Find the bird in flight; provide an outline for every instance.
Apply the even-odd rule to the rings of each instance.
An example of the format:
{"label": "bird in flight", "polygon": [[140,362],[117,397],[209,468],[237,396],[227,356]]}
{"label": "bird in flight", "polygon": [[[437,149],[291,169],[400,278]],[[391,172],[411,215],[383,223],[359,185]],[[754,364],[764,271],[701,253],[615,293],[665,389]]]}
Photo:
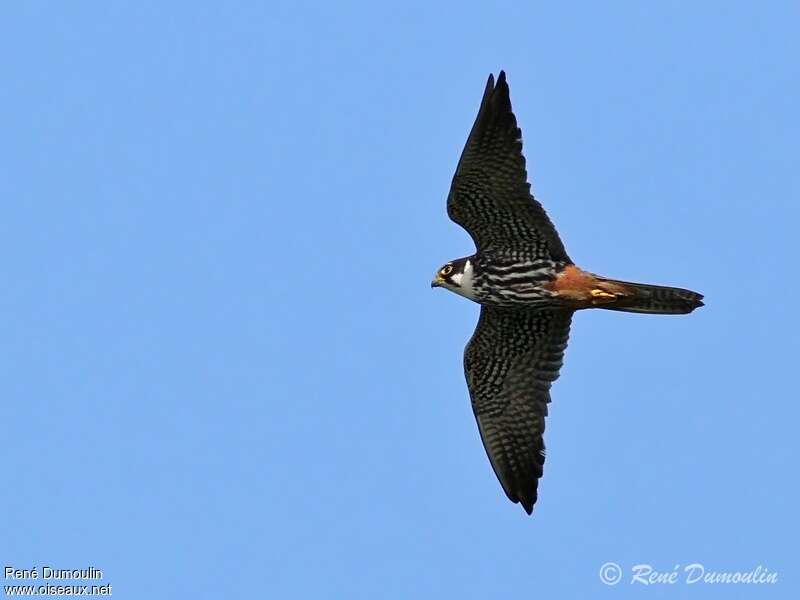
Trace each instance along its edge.
{"label": "bird in flight", "polygon": [[664,314],[686,314],[703,305],[701,294],[685,289],[613,280],[581,269],[573,263],[548,216],[531,194],[522,149],[521,133],[512,110],[505,73],[501,70],[496,83],[490,74],[479,109],[453,178],[447,201],[447,215],[469,233],[477,247],[473,255],[448,262],[438,270],[430,286],[444,288],[482,305],[476,330],[464,350],[464,368],[471,401],[484,447],[495,473],[509,499],[532,514],[545,459],[544,431],[551,384],[559,375],[573,313],[581,309],[598,308],[637,313]]}

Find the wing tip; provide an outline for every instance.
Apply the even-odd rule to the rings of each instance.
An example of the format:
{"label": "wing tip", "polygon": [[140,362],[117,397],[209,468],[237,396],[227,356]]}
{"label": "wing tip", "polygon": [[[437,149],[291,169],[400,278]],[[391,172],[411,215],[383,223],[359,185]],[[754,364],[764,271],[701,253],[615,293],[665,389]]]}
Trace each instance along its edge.
{"label": "wing tip", "polygon": [[531,489],[525,490],[519,490],[514,501],[519,503],[528,515],[531,515],[538,496],[537,490],[538,479]]}
{"label": "wing tip", "polygon": [[500,480],[502,486],[509,500],[516,504],[519,504],[528,515],[532,514],[534,506],[538,498],[538,477],[533,479],[532,485],[520,484],[520,482],[507,481],[502,478]]}
{"label": "wing tip", "polygon": [[505,70],[501,69],[498,74],[495,85],[495,78],[493,73],[490,73],[488,77],[485,92],[485,96],[501,89],[501,88],[507,90],[508,88]]}
{"label": "wing tip", "polygon": [[488,77],[480,107],[479,114],[483,111],[488,104],[490,100],[493,95],[495,89],[495,84],[494,75],[490,73],[489,77]]}
{"label": "wing tip", "polygon": [[504,70],[500,70],[497,80],[496,89],[508,90],[509,88],[507,81],[506,74]]}
{"label": "wing tip", "polygon": [[495,118],[505,119],[509,117],[513,117],[513,122],[509,122],[508,125],[511,128],[516,128],[516,120],[513,114],[510,98],[510,89],[506,79],[506,74],[504,70],[500,70],[496,84],[491,91],[491,95],[490,104]]}

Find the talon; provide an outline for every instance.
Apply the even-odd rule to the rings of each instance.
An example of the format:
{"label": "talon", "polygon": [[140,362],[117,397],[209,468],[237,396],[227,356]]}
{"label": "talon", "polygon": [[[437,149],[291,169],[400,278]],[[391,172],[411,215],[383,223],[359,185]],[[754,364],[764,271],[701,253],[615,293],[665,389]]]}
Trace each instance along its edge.
{"label": "talon", "polygon": [[615,299],[616,295],[604,291],[600,289],[592,289],[589,294],[595,298]]}

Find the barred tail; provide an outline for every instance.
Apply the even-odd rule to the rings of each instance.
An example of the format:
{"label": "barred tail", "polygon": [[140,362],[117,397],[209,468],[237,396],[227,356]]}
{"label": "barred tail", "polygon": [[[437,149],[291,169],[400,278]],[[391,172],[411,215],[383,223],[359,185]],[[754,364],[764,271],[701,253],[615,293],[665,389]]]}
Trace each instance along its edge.
{"label": "barred tail", "polygon": [[703,295],[686,289],[646,284],[633,283],[608,279],[599,279],[605,284],[611,284],[623,289],[624,293],[618,294],[615,301],[597,307],[627,312],[658,314],[685,314],[690,313],[695,309],[705,305],[702,301]]}

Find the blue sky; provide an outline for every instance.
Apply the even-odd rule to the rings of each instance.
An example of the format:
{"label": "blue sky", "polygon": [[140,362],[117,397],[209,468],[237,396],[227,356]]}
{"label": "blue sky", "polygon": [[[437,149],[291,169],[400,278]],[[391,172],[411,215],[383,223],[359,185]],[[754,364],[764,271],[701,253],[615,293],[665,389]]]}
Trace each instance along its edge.
{"label": "blue sky", "polygon": [[[1,560],[14,567],[102,568],[116,598],[325,598],[796,597],[798,524],[797,267],[799,92],[798,4],[729,2],[487,3],[107,2],[48,3],[31,1],[0,8],[0,172],[2,273],[0,371],[4,437]],[[591,310],[577,315],[547,426],[548,460],[533,518],[507,501],[486,460],[470,408],[460,360],[479,307],[428,285],[434,270],[446,260],[473,252],[469,237],[445,216],[445,196],[489,72],[507,71],[534,190],[554,220],[572,258],[586,269],[618,278],[690,287],[706,294],[706,307],[687,317],[654,317]],[[632,565],[643,563],[665,572],[695,562],[711,570],[746,571],[761,565],[780,574],[771,586],[644,586],[628,582]],[[597,574],[607,560],[621,564],[626,580],[610,588]]]}

